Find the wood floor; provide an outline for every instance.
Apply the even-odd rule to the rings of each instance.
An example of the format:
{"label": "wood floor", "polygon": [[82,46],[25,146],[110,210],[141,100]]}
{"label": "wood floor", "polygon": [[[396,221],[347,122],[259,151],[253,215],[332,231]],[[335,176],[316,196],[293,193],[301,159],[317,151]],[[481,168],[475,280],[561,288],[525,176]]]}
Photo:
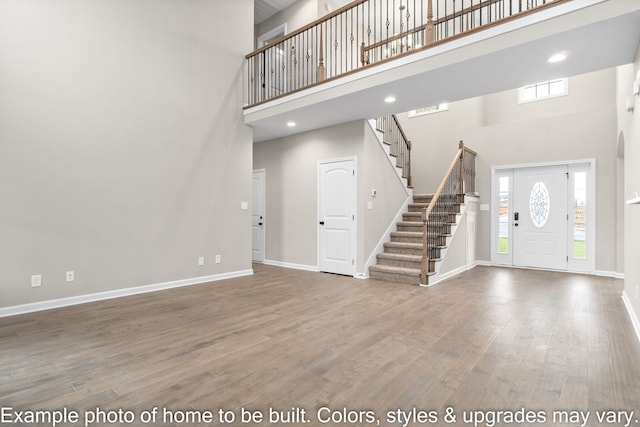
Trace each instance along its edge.
{"label": "wood floor", "polygon": [[[464,421],[462,415],[495,416],[497,410],[542,412],[548,419],[543,423],[494,423],[498,425],[581,425],[551,418],[553,410],[591,411],[587,425],[597,425],[595,410],[634,410],[633,426],[640,417],[640,347],[621,299],[622,282],[614,279],[527,270],[478,267],[430,288],[255,265],[254,276],[0,319],[0,407],[28,410],[75,410],[82,414],[86,411],[129,409],[139,418],[143,411],[161,408],[153,426],[199,424],[162,420],[162,408],[193,417],[213,410],[216,420],[201,425],[301,425],[299,416],[304,409],[307,425],[368,425],[365,419],[356,421],[358,411],[375,411],[374,425],[405,425],[388,418],[388,411],[436,410],[437,425],[475,425]],[[265,414],[263,422],[241,423],[241,407]],[[238,415],[234,423],[221,423],[217,411],[221,408]],[[280,411],[280,423],[269,423],[269,408]],[[446,407],[453,408],[457,423],[445,423]],[[97,423],[92,425],[126,425],[114,423]],[[428,425],[425,421],[406,425]]]}

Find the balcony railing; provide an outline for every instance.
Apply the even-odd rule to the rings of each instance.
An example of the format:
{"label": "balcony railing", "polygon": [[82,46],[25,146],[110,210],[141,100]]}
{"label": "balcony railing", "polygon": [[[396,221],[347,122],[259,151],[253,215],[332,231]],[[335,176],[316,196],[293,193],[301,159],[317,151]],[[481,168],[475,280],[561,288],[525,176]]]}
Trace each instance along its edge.
{"label": "balcony railing", "polygon": [[570,0],[354,0],[354,1],[318,20],[262,47],[246,56],[247,93],[246,106],[251,107],[277,98],[387,61],[413,52],[420,51],[469,33]]}

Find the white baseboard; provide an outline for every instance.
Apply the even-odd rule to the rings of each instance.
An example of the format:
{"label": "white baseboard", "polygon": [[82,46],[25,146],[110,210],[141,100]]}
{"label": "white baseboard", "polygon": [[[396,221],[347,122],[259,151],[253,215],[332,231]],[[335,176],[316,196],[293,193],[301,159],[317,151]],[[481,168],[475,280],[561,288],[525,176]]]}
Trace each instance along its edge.
{"label": "white baseboard", "polygon": [[397,225],[402,219],[403,213],[407,212],[408,205],[412,202],[412,197],[410,194],[395,216],[390,222],[388,228],[385,230],[373,251],[371,253],[364,266],[363,278],[369,278],[369,267],[376,264],[377,260],[377,255],[384,252],[384,243],[391,241],[390,233],[394,231]]}
{"label": "white baseboard", "polygon": [[640,342],[640,321],[637,316],[632,306],[625,289],[622,294],[622,299],[629,315],[631,319],[637,338]]}
{"label": "white baseboard", "polygon": [[175,288],[201,284],[215,281],[251,275],[253,274],[253,269],[245,270],[187,279],[115,290],[44,301],[0,308],[0,318],[5,317],[70,306],[140,294]]}
{"label": "white baseboard", "polygon": [[593,272],[594,275],[604,277],[609,277],[619,279],[624,279],[624,273],[621,273],[610,271],[597,270]]}
{"label": "white baseboard", "polygon": [[568,273],[577,274],[593,275],[601,277],[608,277],[618,279],[624,279],[624,273],[614,272],[613,271],[597,270],[591,272],[587,271],[558,270],[552,269],[539,268],[529,267],[513,266],[509,265],[495,264],[489,261],[475,261],[478,266],[498,267],[513,268],[527,269],[545,271],[564,272]]}
{"label": "white baseboard", "polygon": [[264,264],[267,265],[282,267],[292,269],[308,271],[314,272],[318,272],[320,271],[318,266],[305,265],[278,261],[270,260],[264,260]]}
{"label": "white baseboard", "polygon": [[447,279],[455,276],[471,269],[477,266],[479,264],[475,261],[474,263],[464,266],[459,267],[455,269],[442,274],[438,274],[434,276],[434,281],[429,283],[428,286],[432,286],[437,284]]}

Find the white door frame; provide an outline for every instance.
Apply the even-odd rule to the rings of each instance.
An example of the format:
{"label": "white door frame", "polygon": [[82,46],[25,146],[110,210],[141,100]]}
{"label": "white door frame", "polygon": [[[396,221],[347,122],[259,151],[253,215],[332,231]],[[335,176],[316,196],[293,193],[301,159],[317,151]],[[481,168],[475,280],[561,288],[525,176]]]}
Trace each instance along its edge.
{"label": "white door frame", "polygon": [[[265,251],[266,246],[265,242],[266,238],[266,196],[266,169],[261,169],[253,170],[253,176],[257,173],[261,173],[263,177],[262,184],[262,221],[262,239],[261,246],[260,250],[262,255],[262,260],[254,261],[252,255],[252,262],[264,262],[265,258]],[[252,205],[252,218],[253,216],[253,209],[256,207]],[[252,243],[252,249],[253,247],[253,241]]]}
{"label": "white door frame", "polygon": [[[490,238],[491,264],[498,265],[513,266],[512,258],[500,260],[498,252],[498,187],[499,183],[498,176],[503,175],[510,170],[525,168],[567,165],[570,175],[569,185],[572,189],[573,173],[577,171],[587,171],[586,231],[586,260],[569,259],[567,272],[581,272],[595,274],[596,228],[596,160],[591,159],[524,164],[515,164],[491,167],[491,199],[490,212],[491,234]],[[509,205],[509,215],[513,214],[513,175],[511,173]],[[570,219],[567,232],[568,248],[572,247],[573,223]],[[510,238],[508,247],[509,257],[513,255],[512,237]]]}
{"label": "white door frame", "polygon": [[[258,36],[256,40],[257,48],[260,48],[265,46],[272,41],[278,38],[285,36],[287,33],[287,24],[286,22],[282,24],[265,33]],[[287,73],[285,72],[283,76],[283,88],[275,88],[286,92],[287,84],[288,84]],[[269,89],[266,85],[263,90],[267,91]],[[264,64],[265,68],[268,68],[269,63]],[[266,84],[267,75],[265,75],[265,82]],[[262,55],[259,56],[262,58]],[[266,58],[269,60],[269,57]]]}
{"label": "white door frame", "polygon": [[317,217],[316,221],[317,231],[317,266],[319,270],[321,267],[321,257],[322,251],[321,226],[319,222],[321,221],[321,202],[322,198],[321,189],[321,166],[325,164],[336,163],[347,161],[353,161],[354,170],[353,183],[353,190],[354,198],[353,202],[354,222],[354,231],[351,244],[351,257],[354,261],[352,265],[352,269],[351,273],[354,277],[357,272],[355,262],[357,258],[357,241],[358,219],[358,214],[357,210],[358,204],[358,195],[357,191],[358,187],[358,180],[357,157],[353,156],[340,158],[320,160],[319,159],[317,167]]}

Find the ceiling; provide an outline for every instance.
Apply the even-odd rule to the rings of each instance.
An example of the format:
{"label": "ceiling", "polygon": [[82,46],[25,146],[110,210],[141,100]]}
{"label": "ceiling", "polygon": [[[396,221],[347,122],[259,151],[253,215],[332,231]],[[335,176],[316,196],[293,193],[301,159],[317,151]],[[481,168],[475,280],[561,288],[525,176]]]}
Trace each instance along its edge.
{"label": "ceiling", "polygon": [[259,24],[263,22],[280,11],[285,9],[298,1],[299,0],[254,0],[254,23]]}
{"label": "ceiling", "polygon": [[[245,110],[245,122],[254,128],[254,143],[354,120],[373,118],[385,114],[402,112],[428,105],[465,99],[488,94],[558,77],[564,77],[612,67],[633,62],[640,38],[640,0],[574,0],[551,9],[555,15],[535,14],[384,64],[305,90],[293,95]],[[546,59],[558,50],[570,53],[568,59],[560,64],[549,64]],[[398,101],[391,105],[383,103],[383,98],[392,93]],[[297,122],[296,128],[285,126],[288,121]]]}

